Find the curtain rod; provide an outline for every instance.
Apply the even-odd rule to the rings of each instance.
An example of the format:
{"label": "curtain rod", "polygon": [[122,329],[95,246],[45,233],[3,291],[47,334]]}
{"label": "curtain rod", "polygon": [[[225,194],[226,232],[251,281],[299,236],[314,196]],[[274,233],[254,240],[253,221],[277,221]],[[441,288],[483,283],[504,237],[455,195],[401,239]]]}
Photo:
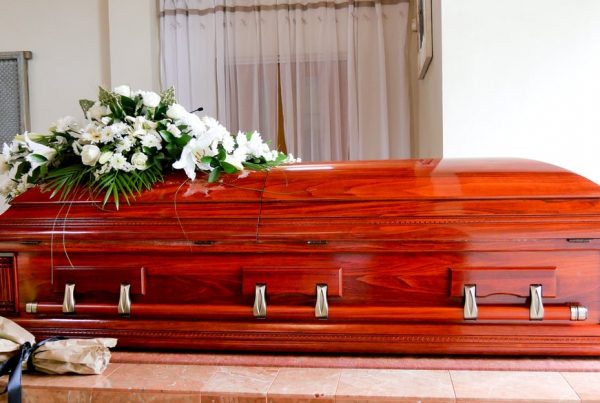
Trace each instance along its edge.
{"label": "curtain rod", "polygon": [[205,15],[217,12],[252,12],[290,10],[300,10],[304,11],[312,9],[325,8],[343,9],[352,5],[355,7],[375,7],[375,5],[394,5],[403,3],[407,3],[411,0],[357,0],[353,1],[344,1],[340,2],[326,1],[322,1],[311,3],[274,4],[242,6],[243,5],[236,6],[218,5],[213,7],[201,9],[188,9],[180,8],[161,10],[160,16],[183,14],[186,15]]}

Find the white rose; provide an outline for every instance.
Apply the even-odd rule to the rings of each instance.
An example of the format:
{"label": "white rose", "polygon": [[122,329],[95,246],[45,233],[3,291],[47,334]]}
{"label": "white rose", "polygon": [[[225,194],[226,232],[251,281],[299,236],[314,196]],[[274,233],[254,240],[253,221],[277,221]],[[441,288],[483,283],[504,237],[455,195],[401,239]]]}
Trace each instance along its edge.
{"label": "white rose", "polygon": [[106,151],[101,154],[98,161],[100,164],[104,164],[110,160],[113,154],[114,153],[110,151]]}
{"label": "white rose", "polygon": [[95,145],[86,145],[82,148],[81,153],[82,163],[89,166],[93,166],[97,163],[101,153],[99,148]]}
{"label": "white rose", "polygon": [[142,92],[142,94],[143,104],[147,107],[151,107],[153,108],[158,106],[161,100],[159,95],[154,92],[149,91],[147,92]]}
{"label": "white rose", "polygon": [[167,116],[172,119],[176,120],[180,120],[181,119],[188,114],[188,113],[184,107],[178,104],[174,103],[175,104],[171,104],[167,110]]}
{"label": "white rose", "polygon": [[115,87],[113,90],[116,94],[127,97],[130,97],[131,95],[131,90],[129,86],[127,85],[120,85],[122,86]]}
{"label": "white rose", "polygon": [[132,155],[131,159],[131,163],[135,169],[139,170],[143,170],[147,168],[147,164],[148,156],[145,154],[141,152],[137,152]]}

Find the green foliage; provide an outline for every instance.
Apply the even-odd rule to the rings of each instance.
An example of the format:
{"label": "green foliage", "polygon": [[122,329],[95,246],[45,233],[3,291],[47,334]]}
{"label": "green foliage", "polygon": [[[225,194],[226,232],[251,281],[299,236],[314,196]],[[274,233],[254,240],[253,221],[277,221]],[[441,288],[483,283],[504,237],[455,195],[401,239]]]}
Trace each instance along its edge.
{"label": "green foliage", "polygon": [[173,86],[169,88],[160,93],[161,103],[163,105],[168,107],[170,105],[176,102],[175,95],[175,89]]}
{"label": "green foliage", "polygon": [[275,160],[271,161],[267,161],[263,158],[256,158],[252,160],[243,162],[244,167],[253,170],[267,170],[274,167],[278,166],[284,163],[287,157],[286,155],[280,152]]}
{"label": "green foliage", "polygon": [[84,99],[79,100],[79,102],[84,114],[84,116],[86,115],[88,110],[93,106],[95,102],[90,100]]}
{"label": "green foliage", "polygon": [[221,167],[216,167],[209,173],[208,180],[209,183],[213,183],[217,181],[220,176],[222,169]]}
{"label": "green foliage", "polygon": [[125,96],[121,96],[120,101],[123,112],[126,116],[135,116],[141,111],[143,104],[141,99],[136,100]]}
{"label": "green foliage", "polygon": [[98,97],[101,104],[105,105],[109,105],[112,103],[116,103],[118,102],[117,95],[101,87],[99,87],[99,92]]}
{"label": "green foliage", "polygon": [[73,195],[72,191],[78,188],[80,184],[84,184],[89,183],[89,180],[93,178],[91,167],[87,167],[81,164],[75,164],[64,167],[53,169],[48,172],[44,179],[44,188],[52,192],[50,197],[53,198],[58,194],[60,200],[65,200],[68,196],[75,197],[75,198],[82,195]]}
{"label": "green foliage", "polygon": [[[99,87],[98,102],[104,107],[94,110],[94,119],[81,127],[65,118],[46,134],[33,133],[17,136],[10,146],[10,154],[6,161],[10,175],[9,186],[5,186],[2,193],[11,199],[36,183],[51,192],[51,197],[59,197],[61,201],[70,198],[88,197],[101,198],[103,206],[112,201],[117,209],[123,201],[128,204],[142,192],[150,189],[158,182],[163,180],[163,172],[181,158],[184,149],[189,157],[179,161],[178,168],[184,167],[187,173],[190,169],[205,169],[210,183],[218,181],[222,174],[234,174],[240,171],[240,163],[245,169],[264,170],[284,163],[287,156],[279,152],[274,161],[266,161],[275,156],[267,150],[262,152],[266,157],[252,157],[250,149],[255,150],[261,138],[255,137],[253,132],[245,132],[245,139],[230,135],[225,128],[213,119],[203,119],[202,123],[211,133],[203,133],[200,122],[192,128],[186,124],[185,111],[178,111],[183,117],[178,121],[166,115],[169,106],[176,102],[174,88],[169,88],[160,94],[160,101],[156,107],[146,106],[157,95],[150,93],[134,92],[129,97]],[[91,100],[82,99],[79,103],[85,116],[96,103]],[[213,136],[208,145],[205,136]],[[250,148],[245,142],[254,142]]]}
{"label": "green foliage", "polygon": [[30,157],[35,161],[39,163],[43,163],[49,160],[44,156],[39,154],[31,154]]}

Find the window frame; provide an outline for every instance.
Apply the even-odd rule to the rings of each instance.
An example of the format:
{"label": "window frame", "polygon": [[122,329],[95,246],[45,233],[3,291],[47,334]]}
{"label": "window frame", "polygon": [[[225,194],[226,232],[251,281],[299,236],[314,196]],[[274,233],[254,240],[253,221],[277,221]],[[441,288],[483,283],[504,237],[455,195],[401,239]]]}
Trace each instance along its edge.
{"label": "window frame", "polygon": [[12,51],[10,52],[0,52],[0,60],[16,60],[17,64],[17,70],[19,86],[19,132],[22,133],[30,130],[30,116],[29,95],[28,72],[28,65],[27,61],[32,58],[32,51]]}

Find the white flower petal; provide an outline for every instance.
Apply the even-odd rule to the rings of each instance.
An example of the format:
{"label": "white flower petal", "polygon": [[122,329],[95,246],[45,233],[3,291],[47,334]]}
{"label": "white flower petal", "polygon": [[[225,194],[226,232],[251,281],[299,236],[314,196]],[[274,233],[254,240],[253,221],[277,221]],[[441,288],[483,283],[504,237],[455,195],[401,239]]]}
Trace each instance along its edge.
{"label": "white flower petal", "polygon": [[86,145],[82,148],[81,152],[82,164],[89,166],[94,166],[98,161],[100,157],[101,152],[99,148],[95,145]]}
{"label": "white flower petal", "polygon": [[149,91],[147,92],[142,92],[142,96],[143,104],[147,107],[151,107],[153,108],[158,106],[160,102],[161,99],[159,95],[154,92]]}
{"label": "white flower petal", "polygon": [[129,86],[127,85],[122,85],[115,87],[113,90],[113,92],[117,93],[117,94],[122,96],[129,97],[131,96],[131,90]]}

